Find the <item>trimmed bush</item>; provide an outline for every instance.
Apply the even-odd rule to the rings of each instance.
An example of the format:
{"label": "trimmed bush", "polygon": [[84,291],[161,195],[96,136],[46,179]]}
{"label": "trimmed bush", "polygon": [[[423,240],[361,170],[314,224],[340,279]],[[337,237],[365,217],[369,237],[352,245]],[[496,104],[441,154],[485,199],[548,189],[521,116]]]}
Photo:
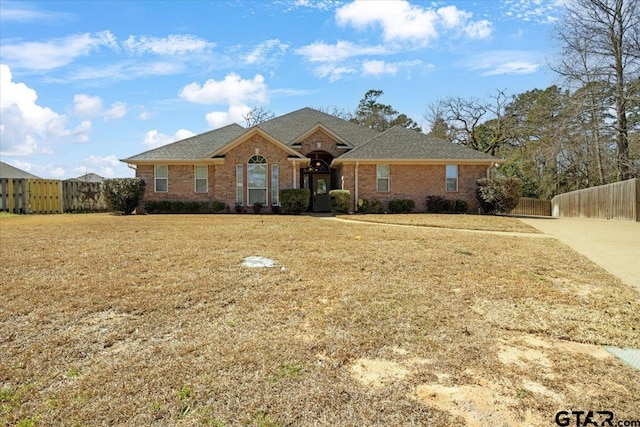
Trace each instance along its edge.
{"label": "trimmed bush", "polygon": [[350,206],[350,191],[346,190],[330,190],[329,194],[331,206],[331,211],[334,213],[348,213]]}
{"label": "trimmed bush", "polygon": [[404,214],[409,213],[415,208],[415,202],[410,199],[393,199],[388,202],[387,206],[389,213],[400,213]]}
{"label": "trimmed bush", "polygon": [[284,214],[294,214],[298,215],[307,210],[309,205],[310,197],[310,191],[307,189],[284,189],[280,191],[280,196],[281,212]]}
{"label": "trimmed bush", "polygon": [[468,210],[468,201],[459,199],[454,201],[455,203],[454,212],[457,213],[466,213]]}
{"label": "trimmed bush", "polygon": [[476,195],[481,207],[484,212],[493,214],[500,213],[508,213],[516,206],[522,193],[522,187],[519,179],[510,177],[496,177],[492,178],[483,178],[477,181],[478,187],[476,191]]}
{"label": "trimmed bush", "polygon": [[445,211],[445,205],[446,199],[441,196],[426,196],[426,202],[427,212],[432,213],[441,213]]}
{"label": "trimmed bush", "polygon": [[226,207],[226,205],[224,202],[218,201],[213,201],[211,207],[212,212],[215,213],[220,213],[224,211]]}
{"label": "trimmed bush", "polygon": [[265,205],[261,202],[255,202],[252,207],[254,214],[260,214],[264,206]]}
{"label": "trimmed bush", "polygon": [[145,212],[151,214],[161,214],[180,213],[187,214],[210,213],[218,213],[223,212],[226,206],[224,202],[216,201],[212,203],[205,201],[164,201],[146,201],[144,205]]}
{"label": "trimmed bush", "polygon": [[359,199],[357,204],[358,208],[358,212],[363,214],[370,213],[370,201],[367,199]]}
{"label": "trimmed bush", "polygon": [[381,200],[377,199],[359,199],[358,204],[358,212],[364,214],[370,213],[371,214],[379,214],[384,212],[384,206]]}
{"label": "trimmed bush", "polygon": [[146,184],[142,179],[136,178],[123,178],[119,179],[108,179],[103,182],[103,188],[102,193],[108,208],[114,211],[118,211],[122,212],[126,215],[130,215],[138,206],[145,192]]}

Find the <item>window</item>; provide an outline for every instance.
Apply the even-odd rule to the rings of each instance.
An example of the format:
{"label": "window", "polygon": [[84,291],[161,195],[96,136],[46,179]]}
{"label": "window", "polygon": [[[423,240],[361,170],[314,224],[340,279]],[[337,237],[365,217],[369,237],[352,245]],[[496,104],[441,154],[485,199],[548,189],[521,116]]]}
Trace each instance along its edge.
{"label": "window", "polygon": [[236,165],[236,205],[243,205],[243,166],[241,165]]}
{"label": "window", "polygon": [[168,192],[168,165],[155,165],[154,171],[155,177],[155,192]]}
{"label": "window", "polygon": [[208,166],[194,166],[195,184],[195,192],[200,193],[204,193],[208,192]]}
{"label": "window", "polygon": [[271,206],[279,206],[279,167],[276,163],[271,166]]}
{"label": "window", "polygon": [[389,181],[389,165],[377,165],[377,192],[390,192]]}
{"label": "window", "polygon": [[458,165],[446,165],[446,192],[458,192]]}
{"label": "window", "polygon": [[265,207],[267,204],[267,163],[265,158],[260,155],[255,155],[249,159],[247,167],[247,177],[248,183],[247,187],[248,195],[248,206],[252,206],[256,203],[261,202]]}

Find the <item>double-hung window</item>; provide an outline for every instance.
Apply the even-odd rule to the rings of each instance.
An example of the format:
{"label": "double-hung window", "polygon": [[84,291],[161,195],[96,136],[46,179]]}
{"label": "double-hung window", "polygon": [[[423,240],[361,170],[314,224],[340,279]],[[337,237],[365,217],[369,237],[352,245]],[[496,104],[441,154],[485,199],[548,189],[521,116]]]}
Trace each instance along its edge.
{"label": "double-hung window", "polygon": [[446,165],[446,192],[458,192],[458,165]]}
{"label": "double-hung window", "polygon": [[200,166],[196,165],[194,168],[195,184],[195,193],[204,193],[208,192],[208,166]]}
{"label": "double-hung window", "polygon": [[390,192],[389,177],[389,165],[377,165],[376,169],[377,183],[377,192]]}
{"label": "double-hung window", "polygon": [[271,167],[271,206],[279,206],[279,166],[276,164],[272,164]]}
{"label": "double-hung window", "polygon": [[249,159],[247,166],[247,176],[248,206],[252,206],[257,203],[260,203],[266,207],[268,201],[267,194],[268,187],[267,174],[267,161],[262,155],[255,155]]}
{"label": "double-hung window", "polygon": [[243,165],[239,164],[236,167],[236,205],[243,205],[243,188],[244,184],[243,173]]}
{"label": "double-hung window", "polygon": [[168,192],[168,165],[155,165],[154,169],[155,187],[155,192]]}

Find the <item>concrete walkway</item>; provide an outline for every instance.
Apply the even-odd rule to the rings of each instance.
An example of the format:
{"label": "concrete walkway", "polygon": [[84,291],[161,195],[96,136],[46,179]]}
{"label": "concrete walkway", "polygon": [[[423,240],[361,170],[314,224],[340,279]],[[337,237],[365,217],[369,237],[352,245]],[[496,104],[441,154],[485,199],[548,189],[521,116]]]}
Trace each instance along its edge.
{"label": "concrete walkway", "polygon": [[582,254],[612,274],[618,277],[625,283],[640,289],[640,222],[590,219],[565,218],[523,217],[515,217],[526,223],[566,244],[576,251]]}

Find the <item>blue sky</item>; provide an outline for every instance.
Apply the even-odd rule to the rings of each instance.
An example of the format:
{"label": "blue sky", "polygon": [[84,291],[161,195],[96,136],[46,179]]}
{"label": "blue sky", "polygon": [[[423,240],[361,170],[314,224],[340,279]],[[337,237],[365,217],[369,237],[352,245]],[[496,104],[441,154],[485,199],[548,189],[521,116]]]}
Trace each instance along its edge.
{"label": "blue sky", "polygon": [[250,107],[260,106],[279,115],[304,107],[337,107],[353,111],[368,89],[383,89],[381,100],[423,124],[426,107],[436,100],[450,96],[483,98],[499,89],[513,94],[558,83],[547,65],[555,51],[550,33],[563,12],[562,0],[466,1],[275,1],[86,1],[0,2],[0,159],[44,178],[64,179],[92,172],[108,177],[130,177],[135,173],[118,159],[234,122],[243,123],[242,117]]}

